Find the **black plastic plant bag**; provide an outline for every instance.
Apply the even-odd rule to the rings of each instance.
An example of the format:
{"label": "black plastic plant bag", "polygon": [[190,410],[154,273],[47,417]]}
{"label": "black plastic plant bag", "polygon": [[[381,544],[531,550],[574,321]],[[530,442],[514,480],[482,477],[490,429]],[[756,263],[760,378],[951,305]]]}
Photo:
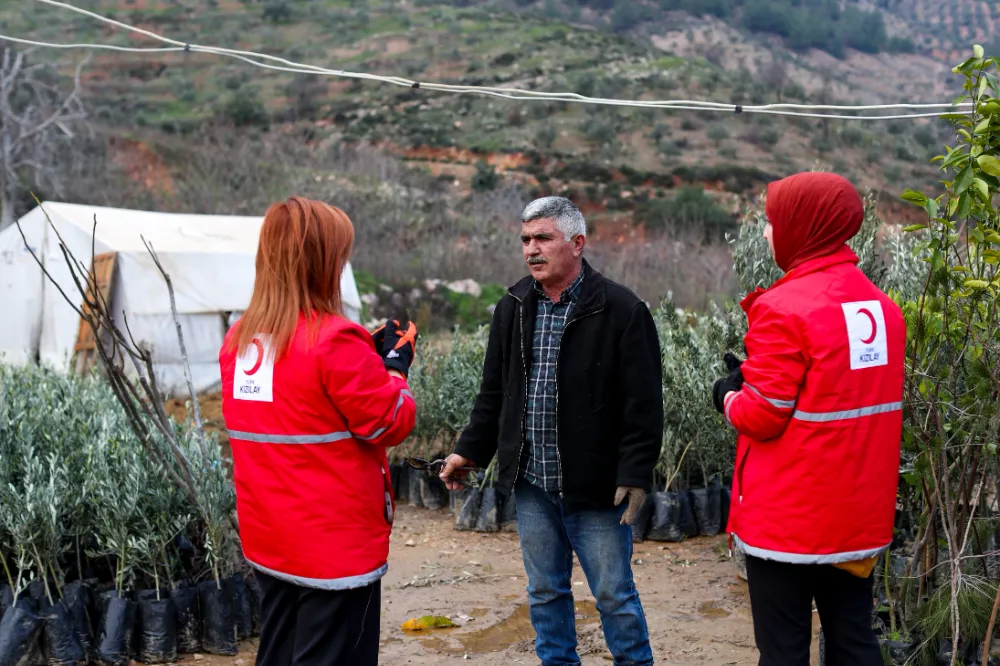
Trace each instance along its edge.
{"label": "black plastic plant bag", "polygon": [[37,600],[28,597],[20,596],[17,600],[13,607],[20,608],[36,615],[38,615],[40,609],[40,605]]}
{"label": "black plastic plant bag", "polygon": [[109,586],[95,584],[91,586],[87,601],[87,609],[90,620],[91,634],[94,638],[95,646],[100,630],[104,614],[104,608],[106,604],[106,590],[113,589],[113,584]]}
{"label": "black plastic plant bag", "polygon": [[470,531],[474,530],[479,518],[480,508],[482,499],[481,490],[478,488],[471,488],[463,504],[456,522],[456,530],[461,531]]}
{"label": "black plastic plant bag", "polygon": [[6,612],[13,604],[13,589],[6,583],[0,586],[0,620]]}
{"label": "black plastic plant bag", "polygon": [[202,649],[211,654],[233,656],[237,654],[236,623],[232,592],[225,584],[220,590],[214,579],[199,583],[198,589],[202,615]]}
{"label": "black plastic plant bag", "polygon": [[74,622],[73,614],[62,600],[49,606],[40,613],[44,621],[43,632],[43,643],[48,666],[76,666],[87,663],[87,651],[78,636]]}
{"label": "black plastic plant bag", "polygon": [[92,591],[89,585],[81,580],[66,585],[63,590],[63,603],[67,608],[74,631],[88,658],[92,656],[94,647],[92,625],[89,615],[89,606]]}
{"label": "black plastic plant bag", "polygon": [[409,505],[418,508],[423,507],[421,488],[421,478],[425,475],[417,470],[409,469],[406,474],[407,486],[406,494],[408,499]]}
{"label": "black plastic plant bag", "polygon": [[0,666],[31,666],[34,660],[44,622],[36,613],[30,610],[23,608],[18,604],[9,608],[0,622]]}
{"label": "black plastic plant bag", "polygon": [[199,603],[199,597],[197,588],[191,587],[181,587],[170,591],[170,598],[174,605],[176,616],[177,646],[180,653],[195,653],[201,651],[201,615]]}
{"label": "black plastic plant bag", "polygon": [[502,497],[501,507],[499,521],[501,531],[508,532],[517,532],[517,513],[515,495],[511,493],[505,497]]}
{"label": "black plastic plant bag", "polygon": [[139,624],[141,628],[139,638],[138,651],[139,661],[146,664],[170,663],[176,660],[177,654],[177,617],[176,608],[171,598],[167,597],[159,600],[141,600],[138,605]]}
{"label": "black plastic plant bag", "polygon": [[35,579],[28,586],[28,595],[33,599],[40,602],[44,601],[48,603],[45,584],[42,580]]}
{"label": "black plastic plant bag", "polygon": [[402,502],[407,500],[408,480],[405,475],[407,467],[399,463],[390,463],[390,477],[393,488],[394,497],[397,503]]}
{"label": "black plastic plant bag", "polygon": [[[41,629],[36,637],[29,647],[28,653],[20,664],[20,666],[45,666],[45,659],[42,649],[42,636]],[[13,607],[26,611],[31,614],[40,618],[42,628],[44,628],[44,618],[42,618],[40,613],[41,605],[38,600],[30,597],[25,590],[18,598]],[[46,600],[46,607],[48,603]]]}
{"label": "black plastic plant bag", "polygon": [[133,630],[131,642],[131,655],[138,658],[142,634],[142,622],[141,603],[145,601],[153,601],[160,599],[169,598],[169,591],[167,590],[152,588],[146,588],[135,591],[134,600],[137,604],[136,619]]}
{"label": "black plastic plant bag", "polygon": [[103,597],[104,611],[102,617],[100,630],[97,637],[97,651],[99,662],[105,666],[127,666],[131,655],[133,631],[136,623],[137,605],[134,601],[105,593]]}
{"label": "black plastic plant bag", "polygon": [[247,592],[244,574],[238,572],[224,582],[231,588],[238,641],[243,640],[250,637],[253,629],[253,617],[250,599]]}
{"label": "black plastic plant bag", "polygon": [[448,502],[448,492],[444,483],[439,477],[431,474],[424,473],[420,475],[420,483],[421,503],[423,507],[432,510],[437,510],[446,506]]}
{"label": "black plastic plant bag", "polygon": [[683,538],[679,524],[679,515],[680,507],[677,493],[667,492],[658,492],[651,495],[654,505],[650,525],[646,535],[647,539],[660,542],[680,542]]}
{"label": "black plastic plant bag", "polygon": [[651,524],[655,506],[655,494],[648,494],[636,514],[635,520],[631,527],[632,541],[637,543],[645,540]]}
{"label": "black plastic plant bag", "polygon": [[698,536],[699,530],[693,509],[693,505],[690,492],[677,492],[678,504],[678,525],[682,535],[684,538]]}
{"label": "black plastic plant bag", "polygon": [[698,532],[702,536],[713,537],[718,535],[721,530],[720,524],[721,520],[721,485],[716,477],[706,488],[695,489],[690,491],[693,511]]}
{"label": "black plastic plant bag", "polygon": [[939,646],[936,656],[936,662],[938,666],[950,666],[952,661],[953,649],[952,641],[948,639],[940,639]]}
{"label": "black plastic plant bag", "polygon": [[450,509],[456,519],[459,517],[467,499],[473,489],[468,487],[464,487],[459,490],[449,491],[449,503]]}
{"label": "black plastic plant bag", "polygon": [[262,615],[262,589],[258,578],[254,572],[250,575],[246,577],[245,582],[252,612],[252,635],[259,635]]}
{"label": "black plastic plant bag", "polygon": [[900,641],[896,641],[880,637],[879,642],[884,654],[887,653],[891,658],[893,664],[900,664],[904,663],[913,656],[917,647],[915,643]]}
{"label": "black plastic plant bag", "polygon": [[720,509],[720,522],[722,532],[727,530],[732,498],[731,497],[731,488],[728,486],[723,486],[721,490]]}
{"label": "black plastic plant bag", "polygon": [[496,489],[491,486],[482,490],[482,497],[478,521],[477,520],[475,531],[480,532],[495,532],[499,531],[499,497]]}

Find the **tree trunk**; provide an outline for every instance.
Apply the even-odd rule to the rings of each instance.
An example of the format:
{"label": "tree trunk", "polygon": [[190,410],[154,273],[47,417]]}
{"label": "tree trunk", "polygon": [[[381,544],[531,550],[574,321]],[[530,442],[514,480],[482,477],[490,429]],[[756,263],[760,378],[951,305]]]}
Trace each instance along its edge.
{"label": "tree trunk", "polygon": [[0,123],[0,232],[15,222],[14,211],[16,196],[14,177],[9,166],[13,160],[11,140],[9,127]]}
{"label": "tree trunk", "polygon": [[0,232],[14,223],[14,203],[11,199],[8,194],[3,194],[0,200]]}

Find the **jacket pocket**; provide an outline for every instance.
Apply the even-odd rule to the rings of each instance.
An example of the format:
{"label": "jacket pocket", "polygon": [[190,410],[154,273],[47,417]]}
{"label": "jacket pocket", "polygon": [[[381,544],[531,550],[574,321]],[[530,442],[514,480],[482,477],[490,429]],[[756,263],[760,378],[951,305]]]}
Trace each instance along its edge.
{"label": "jacket pocket", "polygon": [[391,476],[382,463],[381,468],[383,481],[384,499],[384,506],[383,513],[387,524],[391,527],[394,521],[394,503]]}
{"label": "jacket pocket", "polygon": [[740,505],[745,494],[744,475],[744,471],[751,448],[748,444],[747,444],[744,454],[739,463],[737,469],[737,473],[736,475],[739,488],[739,494],[737,500]]}

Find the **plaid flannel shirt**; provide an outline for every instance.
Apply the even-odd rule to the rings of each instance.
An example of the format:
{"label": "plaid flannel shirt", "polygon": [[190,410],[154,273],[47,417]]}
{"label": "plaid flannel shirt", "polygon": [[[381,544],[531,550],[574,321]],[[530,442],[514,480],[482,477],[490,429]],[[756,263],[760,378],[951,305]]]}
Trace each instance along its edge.
{"label": "plaid flannel shirt", "polygon": [[521,470],[527,481],[548,492],[559,492],[561,488],[561,474],[557,444],[557,381],[556,370],[557,356],[564,329],[573,305],[579,297],[584,275],[583,270],[575,281],[563,292],[559,301],[554,302],[544,294],[541,285],[536,282],[535,287],[539,294],[534,329],[531,365],[526,406],[526,416],[524,438],[527,454],[521,461]]}

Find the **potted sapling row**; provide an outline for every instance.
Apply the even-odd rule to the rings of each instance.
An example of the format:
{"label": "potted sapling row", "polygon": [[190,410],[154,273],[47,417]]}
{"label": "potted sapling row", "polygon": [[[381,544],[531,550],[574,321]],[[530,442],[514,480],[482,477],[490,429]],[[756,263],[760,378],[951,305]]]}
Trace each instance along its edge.
{"label": "potted sapling row", "polygon": [[55,453],[49,453],[45,461],[34,455],[26,457],[25,486],[31,497],[26,508],[30,519],[33,538],[30,548],[30,554],[45,594],[39,601],[39,615],[43,619],[42,644],[50,666],[73,666],[86,661],[86,654],[74,621],[74,615],[64,602],[61,591],[63,575],[58,564],[66,549],[63,531],[65,507],[69,502],[68,471]]}
{"label": "potted sapling row", "polygon": [[171,572],[172,564],[167,553],[169,547],[190,522],[190,516],[183,513],[176,489],[165,483],[154,483],[145,496],[143,511],[143,529],[146,535],[143,539],[142,557],[139,566],[144,573],[153,580],[153,588],[138,591],[137,649],[140,661],[148,664],[167,663],[175,661],[178,652],[177,627],[178,616],[176,606],[171,596],[174,586]]}
{"label": "potted sapling row", "polygon": [[[16,467],[19,474],[8,472],[8,482],[0,491],[0,519],[9,538],[13,571],[9,567],[7,556],[3,557],[11,592],[10,598],[0,623],[0,666],[35,666],[40,655],[39,639],[43,626],[43,620],[38,614],[38,603],[27,594],[28,583],[33,579],[31,550],[34,539],[32,520],[32,496],[35,490],[32,481],[25,472],[23,457],[15,460],[10,457],[4,461],[9,468]],[[13,483],[15,477],[19,477],[24,483]]]}
{"label": "potted sapling row", "polygon": [[114,587],[101,593],[99,606],[100,614],[96,639],[98,660],[106,666],[127,666],[131,653],[131,645],[137,609],[135,602],[128,598],[128,592],[133,586],[135,569],[146,545],[136,537],[141,519],[139,508],[140,499],[148,487],[145,467],[138,446],[128,444],[129,437],[122,429],[114,439],[95,443],[95,501],[98,550],[88,554],[93,557],[108,556],[114,564]]}
{"label": "potted sapling row", "polygon": [[235,571],[237,552],[232,518],[235,511],[235,492],[222,460],[221,449],[215,437],[200,439],[194,429],[178,427],[185,452],[189,461],[198,499],[206,562],[211,571],[211,578],[198,584],[198,589],[202,618],[202,649],[212,654],[235,656],[238,650],[237,608],[234,589],[235,581],[230,578]]}

